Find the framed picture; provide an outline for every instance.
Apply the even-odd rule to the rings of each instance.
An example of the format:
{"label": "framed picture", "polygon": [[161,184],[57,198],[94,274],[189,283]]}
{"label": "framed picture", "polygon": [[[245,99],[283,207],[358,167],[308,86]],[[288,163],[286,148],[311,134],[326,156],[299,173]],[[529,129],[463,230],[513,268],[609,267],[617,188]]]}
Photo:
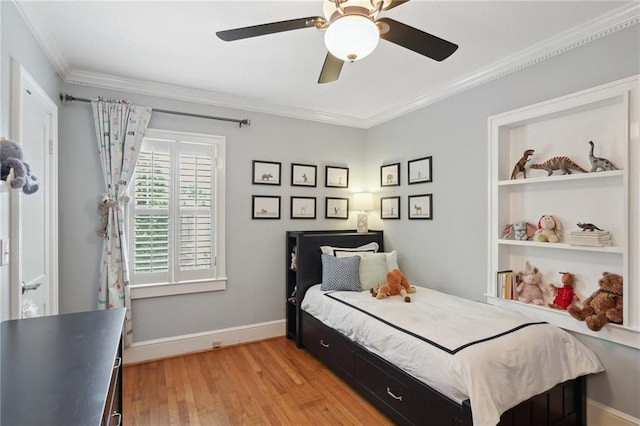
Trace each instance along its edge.
{"label": "framed picture", "polygon": [[290,219],[316,219],[316,197],[298,197],[292,196],[290,204]]}
{"label": "framed picture", "polygon": [[432,182],[432,158],[433,157],[429,156],[408,161],[408,184],[414,184],[421,183]]}
{"label": "framed picture", "polygon": [[380,215],[381,219],[400,219],[400,196],[393,196],[391,197],[382,197],[380,200]]}
{"label": "framed picture", "polygon": [[263,196],[254,195],[252,198],[252,219],[280,219],[280,204],[281,196]]}
{"label": "framed picture", "polygon": [[380,183],[382,187],[389,186],[400,186],[400,163],[395,163],[393,164],[385,165],[381,166],[380,171],[380,175],[381,179]]}
{"label": "framed picture", "polygon": [[341,167],[326,166],[325,171],[325,187],[348,188],[349,169]]}
{"label": "framed picture", "polygon": [[432,194],[422,194],[420,195],[414,195],[408,197],[408,218],[411,219],[433,220],[432,203]]}
{"label": "framed picture", "polygon": [[348,219],[348,212],[349,198],[341,198],[325,197],[325,218],[330,219]]}
{"label": "framed picture", "polygon": [[292,163],[291,172],[291,186],[301,186],[316,187],[317,171],[317,167],[313,165],[300,164]]}
{"label": "framed picture", "polygon": [[260,161],[254,160],[253,163],[253,167],[252,184],[281,185],[281,162]]}

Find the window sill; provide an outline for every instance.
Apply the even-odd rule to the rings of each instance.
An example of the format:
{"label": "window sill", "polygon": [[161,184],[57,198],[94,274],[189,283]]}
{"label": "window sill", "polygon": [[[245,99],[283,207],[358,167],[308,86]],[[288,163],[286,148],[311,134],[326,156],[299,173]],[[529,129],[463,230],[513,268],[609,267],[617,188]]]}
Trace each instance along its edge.
{"label": "window sill", "polygon": [[225,290],[227,277],[211,280],[172,284],[148,284],[131,286],[131,299],[140,299],[158,297],[205,292]]}

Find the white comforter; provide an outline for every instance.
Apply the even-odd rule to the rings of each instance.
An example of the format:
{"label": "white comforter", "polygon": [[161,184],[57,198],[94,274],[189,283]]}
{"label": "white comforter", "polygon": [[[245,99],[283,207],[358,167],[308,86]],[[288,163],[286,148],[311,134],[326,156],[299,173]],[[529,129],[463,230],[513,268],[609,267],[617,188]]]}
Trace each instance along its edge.
{"label": "white comforter", "polygon": [[[322,292],[318,284],[308,290],[301,306],[303,310],[442,393],[459,402],[469,398],[475,425],[496,425],[501,414],[519,403],[560,383],[587,374],[603,371],[603,367],[593,352],[564,330],[546,323],[540,324],[519,313],[446,294],[422,287],[417,287],[411,303],[403,303],[401,296],[377,300],[367,292]],[[348,305],[362,309],[410,333],[405,333]],[[428,338],[429,343],[411,335],[411,333]],[[467,346],[468,342],[479,342]]]}

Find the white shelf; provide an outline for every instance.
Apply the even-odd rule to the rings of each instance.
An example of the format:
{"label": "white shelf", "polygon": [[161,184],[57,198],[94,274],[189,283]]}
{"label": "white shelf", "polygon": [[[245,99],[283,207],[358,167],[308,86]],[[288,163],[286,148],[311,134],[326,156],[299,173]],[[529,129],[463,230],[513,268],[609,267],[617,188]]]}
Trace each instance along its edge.
{"label": "white shelf", "polygon": [[545,321],[559,326],[567,330],[587,335],[593,337],[604,339],[635,348],[640,348],[640,331],[635,329],[615,324],[607,324],[602,330],[595,332],[589,329],[585,322],[578,321],[569,315],[567,311],[532,304],[528,304],[514,300],[508,300],[500,298],[494,296],[486,295],[488,303],[521,313],[539,321]]}
{"label": "white shelf", "polygon": [[556,175],[540,177],[536,177],[520,178],[512,180],[502,180],[497,182],[497,186],[526,185],[544,183],[568,181],[573,180],[600,179],[604,179],[618,177],[622,178],[624,175],[624,171],[620,170],[616,170],[612,171],[604,171],[588,173],[575,173],[563,175]]}
{"label": "white shelf", "polygon": [[[518,311],[569,330],[640,349],[640,269],[636,264],[640,257],[639,229],[640,153],[639,123],[640,87],[638,76],[629,78],[559,98],[489,117],[489,215],[488,238],[490,242],[487,284],[487,302],[508,309]],[[598,281],[605,271],[622,275],[624,290],[623,325],[609,324],[599,332],[590,331],[584,322],[578,321],[565,311],[546,307],[552,298],[549,293],[545,294],[545,306],[538,306],[498,297],[496,273],[503,270],[523,271],[527,261],[538,268],[543,275],[541,283],[561,285],[559,272],[568,271],[576,275],[575,291],[582,301],[598,289]],[[555,215],[560,222],[564,239],[579,222],[592,223],[610,232],[614,246],[580,246],[562,242],[556,243],[502,239],[504,227],[517,221],[525,221],[535,226],[541,215]],[[549,176],[545,170],[531,169],[531,164],[540,163],[557,156],[566,156],[586,170],[590,170],[589,140],[595,144],[594,155],[610,159],[620,170],[562,174],[558,170]],[[527,178],[521,173],[513,180],[509,179],[515,164],[529,148],[535,151],[526,164]]]}
{"label": "white shelf", "polygon": [[502,245],[518,246],[529,247],[536,247],[553,250],[569,250],[586,251],[608,253],[623,254],[624,252],[623,248],[614,246],[585,246],[573,245],[565,243],[556,243],[542,242],[528,241],[512,240],[500,239],[497,244]]}

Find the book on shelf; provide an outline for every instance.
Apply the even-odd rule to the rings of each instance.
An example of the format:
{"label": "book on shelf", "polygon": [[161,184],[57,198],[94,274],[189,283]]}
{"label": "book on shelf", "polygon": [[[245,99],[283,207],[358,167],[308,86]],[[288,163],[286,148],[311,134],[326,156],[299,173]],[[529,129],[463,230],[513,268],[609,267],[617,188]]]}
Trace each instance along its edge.
{"label": "book on shelf", "polygon": [[518,275],[511,270],[506,270],[502,271],[497,271],[497,292],[496,296],[500,298],[505,299],[512,300],[516,298],[516,275]]}
{"label": "book on shelf", "polygon": [[567,236],[566,242],[572,245],[589,246],[612,246],[611,236],[608,231],[599,231],[572,231],[568,237]]}

